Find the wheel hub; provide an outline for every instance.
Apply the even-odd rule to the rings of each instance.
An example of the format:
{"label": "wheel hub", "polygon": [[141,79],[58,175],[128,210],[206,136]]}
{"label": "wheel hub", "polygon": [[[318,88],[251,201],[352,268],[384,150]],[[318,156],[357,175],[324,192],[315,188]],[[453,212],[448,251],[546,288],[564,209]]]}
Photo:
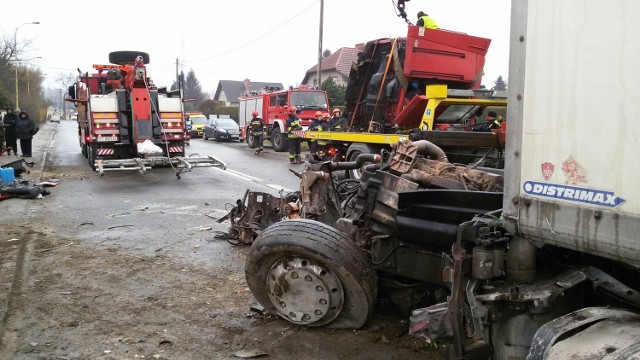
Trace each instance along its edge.
{"label": "wheel hub", "polygon": [[299,257],[288,257],[276,261],[269,270],[267,281],[267,286],[270,299],[280,316],[293,323],[304,325],[322,325],[330,322],[336,318],[342,309],[344,298],[342,285],[338,277],[323,265],[315,261]]}

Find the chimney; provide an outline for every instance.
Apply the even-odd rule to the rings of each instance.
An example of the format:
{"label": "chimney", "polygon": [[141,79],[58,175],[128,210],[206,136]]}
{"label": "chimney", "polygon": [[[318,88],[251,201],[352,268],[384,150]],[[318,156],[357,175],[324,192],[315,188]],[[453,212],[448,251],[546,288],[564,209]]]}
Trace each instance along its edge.
{"label": "chimney", "polygon": [[362,52],[364,50],[365,46],[365,44],[363,43],[359,43],[355,45],[355,49],[360,52]]}
{"label": "chimney", "polygon": [[244,86],[245,92],[250,93],[251,89],[251,83],[250,79],[246,78],[248,79],[244,79]]}

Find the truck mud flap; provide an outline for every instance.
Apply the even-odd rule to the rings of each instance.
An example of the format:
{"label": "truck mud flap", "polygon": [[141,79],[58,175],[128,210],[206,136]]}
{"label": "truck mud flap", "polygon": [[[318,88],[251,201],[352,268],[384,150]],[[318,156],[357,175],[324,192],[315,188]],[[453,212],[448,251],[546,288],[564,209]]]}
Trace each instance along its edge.
{"label": "truck mud flap", "polygon": [[[606,324],[599,329],[597,338],[603,341],[609,341],[613,346],[604,346],[598,343],[589,345],[583,342],[580,346],[580,355],[574,354],[577,348],[573,348],[574,353],[572,358],[577,359],[587,359],[600,358],[606,351],[607,358],[616,359],[622,359],[637,358],[633,355],[640,355],[640,341],[625,338],[615,334],[616,327],[625,332],[624,325],[637,330],[640,325],[640,315],[626,310],[619,309],[591,307],[579,310],[556,319],[540,327],[534,337],[527,358],[529,360],[542,360],[554,357],[549,355],[555,345],[563,339],[569,344],[568,340],[573,337],[580,341],[581,332],[598,323]],[[557,355],[563,351],[556,351]]]}
{"label": "truck mud flap", "polygon": [[170,166],[180,172],[190,171],[196,167],[216,167],[225,170],[227,167],[225,162],[212,156],[169,157],[159,156],[157,157],[123,159],[110,159],[106,160],[100,159],[96,160],[96,171],[102,175],[107,171],[138,171],[143,174],[149,169],[156,167],[166,167]]}

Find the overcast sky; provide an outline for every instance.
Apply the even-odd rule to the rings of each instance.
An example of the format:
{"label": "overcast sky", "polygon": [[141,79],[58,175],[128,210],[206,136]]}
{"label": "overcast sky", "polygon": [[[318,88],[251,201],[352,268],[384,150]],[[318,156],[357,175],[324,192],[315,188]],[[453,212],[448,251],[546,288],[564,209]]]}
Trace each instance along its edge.
{"label": "overcast sky", "polygon": [[[81,1],[20,0],[3,2],[0,30],[11,39],[20,24],[39,21],[40,25],[23,25],[17,31],[17,40],[32,40],[31,50],[25,57],[42,57],[31,62],[46,75],[45,87],[62,88],[59,78],[64,74],[77,74],[77,69],[92,71],[92,64],[108,64],[108,53],[112,51],[131,50],[148,52],[150,56],[148,74],[158,86],[170,86],[175,78],[177,60],[186,74],[192,68],[205,91],[212,97],[219,80],[241,80],[248,78],[256,82],[281,82],[286,86],[299,84],[308,69],[317,63],[319,32],[320,0],[252,0],[220,1],[184,0],[172,2],[158,1]],[[506,80],[508,75],[510,0],[411,0],[405,4],[409,20],[415,24],[417,11],[425,11],[437,21],[441,28],[492,39],[486,60],[483,84],[491,87],[499,74]],[[406,36],[406,23],[396,15],[393,0],[324,0],[323,48],[331,51],[380,38]]]}

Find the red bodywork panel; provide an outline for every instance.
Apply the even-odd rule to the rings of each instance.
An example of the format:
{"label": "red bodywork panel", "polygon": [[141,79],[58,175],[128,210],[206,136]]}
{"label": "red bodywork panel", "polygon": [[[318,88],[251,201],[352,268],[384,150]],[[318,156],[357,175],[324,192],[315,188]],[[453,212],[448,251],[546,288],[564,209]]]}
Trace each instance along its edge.
{"label": "red bodywork panel", "polygon": [[131,88],[131,101],[133,117],[132,121],[134,125],[133,127],[134,129],[133,136],[136,141],[141,141],[147,137],[141,137],[138,133],[138,125],[135,123],[142,121],[151,121],[151,108],[150,104],[149,93],[146,88]]}
{"label": "red bodywork panel", "polygon": [[403,127],[414,128],[418,127],[421,121],[427,105],[428,99],[423,95],[417,95],[406,106],[395,119],[395,124]]}
{"label": "red bodywork panel", "polygon": [[405,52],[404,71],[405,76],[412,78],[427,78],[437,80],[462,82],[469,84],[469,88],[479,88],[485,59],[491,40],[452,31],[427,29],[416,26],[409,26]]}
{"label": "red bodywork panel", "polygon": [[[456,82],[459,88],[476,89],[480,87],[485,59],[491,40],[462,33],[441,30],[427,29],[416,26],[409,26],[406,44],[403,72],[409,81],[417,79],[425,79],[432,83],[445,82]],[[403,127],[411,128],[419,125],[426,107],[427,100],[424,95],[415,96],[404,107],[406,92],[402,90],[399,103],[390,102],[386,111],[385,116],[389,123]]]}
{"label": "red bodywork panel", "polygon": [[[412,128],[416,128],[419,126],[427,106],[428,100],[425,95],[417,95],[410,101],[395,119],[395,124],[396,124],[402,127]],[[436,118],[447,108],[443,106],[436,109],[435,116]]]}

